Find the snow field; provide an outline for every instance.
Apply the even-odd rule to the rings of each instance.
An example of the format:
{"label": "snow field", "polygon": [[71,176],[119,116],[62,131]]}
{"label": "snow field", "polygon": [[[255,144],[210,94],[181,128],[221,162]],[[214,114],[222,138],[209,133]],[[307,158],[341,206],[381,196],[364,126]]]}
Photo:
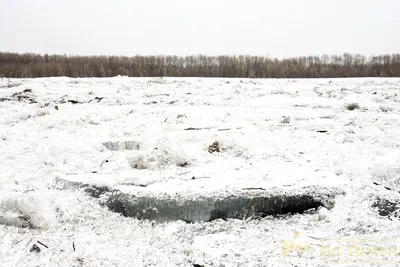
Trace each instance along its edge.
{"label": "snow field", "polygon": [[[292,240],[294,231],[300,232],[299,242],[311,247],[307,256],[291,253],[286,259],[286,266],[332,266],[321,261],[319,251],[325,239],[365,236],[380,246],[379,237],[388,236],[398,241],[399,230],[396,222],[380,216],[371,207],[375,195],[398,199],[398,193],[373,184],[377,182],[393,189],[400,190],[400,104],[400,79],[312,79],[286,80],[167,78],[160,79],[116,77],[100,79],[45,78],[39,79],[10,79],[16,87],[7,88],[8,79],[0,80],[0,99],[30,88],[37,103],[29,104],[22,101],[0,101],[0,244],[0,266],[191,266],[195,263],[207,266],[285,266],[282,256],[282,240]],[[141,189],[123,185],[133,181],[151,182],[151,194],[157,195],[178,193],[182,195],[217,194],[229,190],[253,186],[278,189],[284,185],[293,188],[310,185],[335,186],[346,190],[346,195],[338,196],[332,210],[321,208],[317,213],[250,220],[218,220],[207,223],[186,224],[180,221],[160,224],[123,217],[109,211],[95,200],[79,192],[57,190],[54,186],[55,178],[68,176],[89,179],[134,193]],[[136,141],[142,143],[141,150],[110,151],[102,143],[109,142]],[[32,253],[28,250],[37,240],[45,244],[40,253]],[[221,152],[208,153],[208,147],[217,140],[221,146]],[[347,110],[347,104],[358,103],[359,109]],[[74,100],[82,103],[72,104],[61,100]],[[282,121],[283,116],[290,117],[289,123]],[[191,180],[192,176],[211,178]],[[96,97],[104,97],[101,101],[91,101]],[[184,130],[191,127],[203,129],[199,130]],[[29,227],[19,228],[12,225]]]}

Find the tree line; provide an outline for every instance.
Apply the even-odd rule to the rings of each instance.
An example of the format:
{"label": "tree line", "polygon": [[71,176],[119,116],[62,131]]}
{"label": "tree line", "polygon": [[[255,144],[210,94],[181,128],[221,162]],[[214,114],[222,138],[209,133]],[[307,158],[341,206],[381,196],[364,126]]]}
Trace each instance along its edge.
{"label": "tree line", "polygon": [[182,56],[136,56],[132,57],[118,56],[75,56],[26,53],[22,54],[5,52],[0,52],[0,77],[19,78],[52,77],[60,76],[77,77],[111,77],[120,75],[136,77],[204,77],[271,78],[328,78],[351,77],[400,77],[400,54],[382,55],[368,57],[358,54],[329,55],[300,57],[280,59],[273,59],[268,57],[243,55],[239,56],[208,56],[204,55]]}

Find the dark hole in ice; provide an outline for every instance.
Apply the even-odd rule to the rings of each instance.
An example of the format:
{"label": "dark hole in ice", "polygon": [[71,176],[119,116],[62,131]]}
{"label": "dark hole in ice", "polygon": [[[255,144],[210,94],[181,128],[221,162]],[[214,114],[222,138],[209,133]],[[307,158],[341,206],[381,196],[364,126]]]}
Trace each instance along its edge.
{"label": "dark hole in ice", "polygon": [[129,217],[134,217],[140,219],[147,219],[162,222],[177,220],[182,220],[186,222],[193,222],[210,221],[218,219],[226,220],[230,218],[239,219],[243,219],[251,217],[265,217],[270,215],[293,214],[297,213],[301,214],[305,211],[323,206],[322,202],[310,195],[293,195],[289,196],[283,195],[274,196],[256,197],[237,196],[233,195],[225,198],[218,199],[211,197],[203,197],[195,199],[184,199],[137,197],[115,191],[108,199],[106,204],[110,210],[120,213],[124,216]]}
{"label": "dark hole in ice", "polygon": [[107,192],[111,192],[111,190],[110,188],[105,186],[101,187],[85,185],[81,186],[84,187],[84,192],[93,197],[98,198],[103,194]]}
{"label": "dark hole in ice", "polygon": [[[97,198],[104,195],[106,200],[105,204],[111,211],[119,213],[126,217],[131,217],[144,220],[153,220],[157,222],[164,222],[177,220],[181,220],[189,223],[196,222],[206,222],[218,219],[245,219],[251,217],[255,218],[291,214],[302,214],[307,211],[319,208],[334,199],[335,194],[312,192],[301,194],[297,194],[293,193],[289,194],[285,193],[270,194],[266,191],[261,191],[258,193],[264,195],[238,195],[232,194],[224,197],[202,196],[188,199],[169,197],[157,197],[137,196],[123,193],[119,191],[105,186],[101,187],[97,187],[92,185],[76,183],[67,187],[83,188],[86,193],[93,197]],[[66,183],[75,183],[66,181]]]}

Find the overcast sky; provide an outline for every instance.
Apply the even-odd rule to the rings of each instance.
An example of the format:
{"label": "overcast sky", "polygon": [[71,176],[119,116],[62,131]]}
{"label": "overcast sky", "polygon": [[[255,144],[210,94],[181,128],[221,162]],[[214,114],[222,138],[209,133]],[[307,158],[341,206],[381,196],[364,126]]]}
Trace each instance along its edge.
{"label": "overcast sky", "polygon": [[264,55],[272,57],[285,57],[307,55],[335,54],[345,52],[366,54],[365,55],[400,52],[400,0],[164,0],[0,0],[0,51],[47,53],[83,55],[121,55],[132,56],[138,54],[168,54],[183,55],[200,53],[209,55],[226,54],[241,54]]}

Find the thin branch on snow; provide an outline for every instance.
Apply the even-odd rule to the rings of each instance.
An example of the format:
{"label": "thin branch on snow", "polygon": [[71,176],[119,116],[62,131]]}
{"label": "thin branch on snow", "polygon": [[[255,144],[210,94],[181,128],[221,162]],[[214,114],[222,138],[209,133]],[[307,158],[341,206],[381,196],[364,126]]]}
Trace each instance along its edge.
{"label": "thin branch on snow", "polygon": [[244,190],[266,190],[264,188],[258,187],[251,187],[247,188],[241,188]]}
{"label": "thin branch on snow", "polygon": [[101,162],[100,167],[102,167],[104,163],[108,163],[110,158],[112,158],[112,156],[109,157],[105,159]]}
{"label": "thin branch on snow", "polygon": [[[206,127],[200,128],[194,127],[190,127],[183,130],[209,130],[213,128],[211,127]],[[217,129],[217,131],[226,131],[234,129],[241,129],[244,127],[238,127],[234,128],[227,128]]]}
{"label": "thin branch on snow", "polygon": [[211,127],[201,128],[190,127],[183,130],[202,130],[211,129]]}
{"label": "thin branch on snow", "polygon": [[48,246],[39,241],[37,241],[37,243],[45,247],[46,248],[48,248]]}
{"label": "thin branch on snow", "polygon": [[208,179],[212,177],[197,177],[193,176],[190,180],[203,179]]}
{"label": "thin branch on snow", "polygon": [[218,129],[218,131],[226,131],[234,129],[241,129],[244,127],[235,127],[237,128],[232,128]]}
{"label": "thin branch on snow", "polygon": [[134,186],[143,187],[147,187],[148,184],[144,184],[130,183],[119,183],[122,185]]}
{"label": "thin branch on snow", "polygon": [[32,242],[33,238],[31,238],[25,247],[25,249],[28,247],[31,242]]}
{"label": "thin branch on snow", "polygon": [[26,237],[22,239],[13,243],[13,245],[17,245],[18,244],[28,238]]}

